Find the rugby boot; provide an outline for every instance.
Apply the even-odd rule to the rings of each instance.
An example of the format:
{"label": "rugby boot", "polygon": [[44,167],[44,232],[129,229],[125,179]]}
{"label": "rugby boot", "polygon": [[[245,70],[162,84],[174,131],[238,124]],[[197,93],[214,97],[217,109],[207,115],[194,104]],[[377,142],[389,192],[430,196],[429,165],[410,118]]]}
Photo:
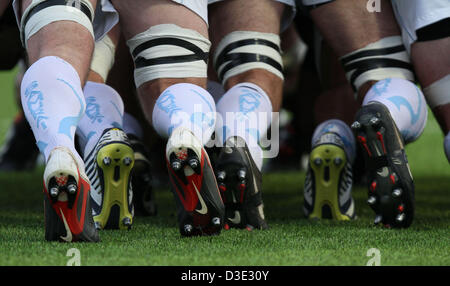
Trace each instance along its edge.
{"label": "rugby boot", "polygon": [[166,158],[170,184],[176,202],[179,226],[181,236],[215,235],[219,234],[223,226],[224,216],[224,206],[220,196],[217,184],[211,164],[207,152],[198,139],[188,130],[181,127],[172,132],[167,144],[166,151]]}
{"label": "rugby boot", "polygon": [[134,153],[126,135],[121,129],[116,128],[112,128],[104,131],[94,149],[86,156],[85,161],[87,165],[86,172],[91,182],[92,188],[91,196],[92,200],[94,221],[97,229],[130,229],[133,222],[134,213],[133,204],[133,194],[131,182],[131,174],[134,163]]}
{"label": "rugby boot", "polygon": [[352,128],[355,134],[357,140],[363,149],[365,164],[368,174],[368,198],[367,202],[375,213],[375,224],[382,224],[387,227],[402,228],[409,227],[412,222],[414,215],[414,185],[407,158],[404,147],[404,143],[400,133],[387,108],[383,105],[379,103],[372,103],[361,108],[356,116],[356,121],[352,124]]}
{"label": "rugby boot", "polygon": [[45,228],[45,239],[49,241],[74,242],[76,241],[95,242],[99,241],[98,233],[94,225],[90,200],[90,183],[82,167],[78,165],[72,153],[66,147],[56,147],[50,154],[44,173],[44,206]]}
{"label": "rugby boot", "polygon": [[321,219],[349,220],[355,217],[355,212],[354,201],[351,194],[353,181],[352,166],[348,159],[344,150],[344,144],[339,135],[332,133],[325,133],[314,143],[310,154],[308,166],[304,187],[304,213],[307,218]]}
{"label": "rugby boot", "polygon": [[127,135],[130,141],[131,146],[134,152],[135,163],[132,172],[133,199],[135,214],[137,216],[153,216],[157,214],[157,208],[154,193],[152,186],[152,178],[150,156],[146,146],[136,137],[132,135]]}
{"label": "rugby boot", "polygon": [[220,192],[225,205],[225,229],[232,228],[246,228],[247,230],[260,229],[268,229],[263,210],[264,207],[262,197],[262,175],[251,156],[247,145],[241,137],[235,136],[227,139],[218,156],[217,163],[215,170]]}

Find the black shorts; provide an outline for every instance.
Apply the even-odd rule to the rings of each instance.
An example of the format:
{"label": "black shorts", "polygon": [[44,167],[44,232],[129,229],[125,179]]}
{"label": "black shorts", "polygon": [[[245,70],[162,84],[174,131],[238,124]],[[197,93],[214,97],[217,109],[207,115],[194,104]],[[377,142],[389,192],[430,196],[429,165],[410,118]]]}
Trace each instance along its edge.
{"label": "black shorts", "polygon": [[20,35],[12,7],[11,4],[0,19],[0,70],[9,70],[15,67],[20,59],[24,58],[25,52],[20,39]]}

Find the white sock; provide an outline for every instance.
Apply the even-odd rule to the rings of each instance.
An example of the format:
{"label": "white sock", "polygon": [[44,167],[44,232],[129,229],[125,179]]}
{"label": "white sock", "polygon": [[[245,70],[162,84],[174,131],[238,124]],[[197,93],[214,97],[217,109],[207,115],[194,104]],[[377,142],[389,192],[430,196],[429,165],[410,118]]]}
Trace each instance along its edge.
{"label": "white sock", "polygon": [[50,152],[56,147],[60,146],[67,147],[74,155],[78,161],[80,167],[84,166],[81,159],[74,146],[74,134],[80,119],[83,115],[85,110],[85,102],[79,76],[75,69],[68,63],[62,59],[57,57],[49,56],[40,59],[31,66],[26,72],[21,84],[21,99],[24,113],[31,127],[35,137],[38,148],[44,156],[47,163]]}
{"label": "white sock", "polygon": [[143,139],[143,130],[140,123],[139,122],[134,116],[126,112],[125,111],[123,118],[123,130],[126,134],[130,134],[133,135],[139,139]]}
{"label": "white sock", "polygon": [[344,144],[344,149],[350,163],[353,164],[356,156],[356,145],[354,136],[352,131],[348,125],[344,122],[340,120],[336,119],[331,119],[333,120],[328,120],[324,122],[317,126],[312,137],[312,145],[313,147],[323,134],[328,133],[334,133],[338,135],[341,139]]}
{"label": "white sock", "polygon": [[86,104],[86,110],[78,125],[77,134],[79,137],[80,147],[82,148],[84,156],[88,155],[96,145],[105,130],[109,128],[122,128],[124,108],[122,99],[118,93],[111,87],[105,84],[91,82],[87,82],[84,88],[84,93]]}
{"label": "white sock", "polygon": [[221,118],[217,120],[216,129],[216,136],[220,143],[224,143],[229,138],[233,136],[238,136],[243,138],[248,146],[252,157],[258,167],[261,171],[263,160],[263,152],[259,144],[260,137],[266,136],[267,130],[271,124],[272,112],[272,105],[270,100],[266,93],[257,85],[250,83],[240,83],[226,92],[217,104],[217,111]]}
{"label": "white sock", "polygon": [[161,94],[156,103],[153,112],[152,118],[153,126],[159,135],[167,139],[175,129],[179,127],[183,127],[189,130],[205,145],[210,139],[215,127],[215,114],[216,110],[215,103],[211,95],[205,89],[193,84],[182,83],[173,85],[168,88]]}
{"label": "white sock", "polygon": [[388,108],[392,117],[404,139],[406,143],[416,140],[422,133],[426,124],[428,111],[426,102],[422,91],[413,83],[404,79],[394,78],[389,78],[377,82],[368,92],[364,99],[363,105],[367,105],[371,102],[380,102]]}
{"label": "white sock", "polygon": [[444,150],[447,158],[450,163],[450,132],[445,136],[444,141]]}

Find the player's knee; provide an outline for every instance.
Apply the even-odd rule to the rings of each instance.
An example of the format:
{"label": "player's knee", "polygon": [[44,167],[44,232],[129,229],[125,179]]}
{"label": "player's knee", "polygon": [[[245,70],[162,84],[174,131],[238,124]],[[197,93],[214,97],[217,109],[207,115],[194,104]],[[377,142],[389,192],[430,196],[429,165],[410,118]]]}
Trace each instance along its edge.
{"label": "player's knee", "polygon": [[136,86],[139,88],[145,84],[144,89],[150,88],[154,91],[163,91],[169,84],[190,81],[199,81],[206,85],[208,55],[211,44],[209,40],[196,31],[189,29],[182,28],[176,25],[170,24],[163,24],[154,26],[130,39],[127,43],[130,49],[135,65],[135,72],[134,74]]}
{"label": "player's knee", "polygon": [[284,79],[279,35],[274,34],[249,31],[235,31],[225,36],[218,45],[214,53],[214,67],[221,82],[228,88],[243,82],[250,82],[258,85],[265,90],[271,99],[275,109],[279,106],[281,99],[282,84]]}
{"label": "player's knee", "polygon": [[365,47],[350,53],[340,58],[342,64],[346,73],[346,77],[351,84],[355,92],[372,87],[372,83],[385,79],[392,78],[399,78],[414,81],[414,74],[408,53],[407,53],[400,36],[391,36],[370,44]]}
{"label": "player's knee", "polygon": [[94,9],[90,1],[86,0],[72,1],[66,1],[61,5],[61,1],[53,0],[45,0],[43,1],[32,1],[31,5],[28,6],[23,13],[20,24],[21,38],[23,44],[26,48],[28,39],[38,32],[44,27],[52,23],[62,21],[68,21],[78,23],[89,31],[94,39],[93,25]]}
{"label": "player's knee", "polygon": [[279,35],[274,34],[249,31],[235,31],[225,36],[218,45],[214,53],[214,67],[220,80],[224,83],[231,77],[244,73],[251,70],[260,69],[267,71],[273,74],[283,80],[283,69],[280,45],[280,39]]}

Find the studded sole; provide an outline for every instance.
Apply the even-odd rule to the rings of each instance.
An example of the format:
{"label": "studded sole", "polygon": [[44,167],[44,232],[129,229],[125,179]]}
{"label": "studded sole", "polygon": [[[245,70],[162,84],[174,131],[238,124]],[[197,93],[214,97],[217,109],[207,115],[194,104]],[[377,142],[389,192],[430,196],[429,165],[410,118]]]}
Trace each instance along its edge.
{"label": "studded sole", "polygon": [[[172,191],[178,204],[179,227],[181,236],[187,236],[216,235],[220,233],[223,225],[223,213],[224,207],[220,197],[216,181],[208,158],[206,152],[202,148],[202,160],[199,159],[195,152],[187,148],[183,148],[171,154],[167,164]],[[208,188],[210,193],[205,193],[204,188]]]}
{"label": "studded sole", "polygon": [[97,228],[101,229],[105,228],[120,229],[130,229],[133,222],[133,216],[130,211],[129,206],[129,194],[130,176],[134,163],[134,153],[131,147],[126,144],[118,143],[112,143],[103,147],[98,151],[97,158],[97,163],[99,174],[99,179],[102,180],[103,188],[103,197],[101,211],[99,215],[94,216],[94,220]]}
{"label": "studded sole", "polygon": [[365,112],[362,110],[359,114],[358,119],[352,125],[357,140],[364,151],[366,166],[370,170],[368,188],[368,198],[367,202],[375,213],[375,224],[382,224],[387,227],[401,228],[410,226],[414,215],[414,187],[408,163],[400,135],[390,115],[386,109],[383,107],[370,108]]}
{"label": "studded sole", "polygon": [[337,146],[330,144],[324,144],[313,149],[310,156],[310,167],[314,173],[315,185],[314,209],[308,217],[314,219],[328,218],[338,220],[350,220],[350,217],[341,212],[339,206],[339,186],[340,176],[347,162],[345,153],[343,149]]}

